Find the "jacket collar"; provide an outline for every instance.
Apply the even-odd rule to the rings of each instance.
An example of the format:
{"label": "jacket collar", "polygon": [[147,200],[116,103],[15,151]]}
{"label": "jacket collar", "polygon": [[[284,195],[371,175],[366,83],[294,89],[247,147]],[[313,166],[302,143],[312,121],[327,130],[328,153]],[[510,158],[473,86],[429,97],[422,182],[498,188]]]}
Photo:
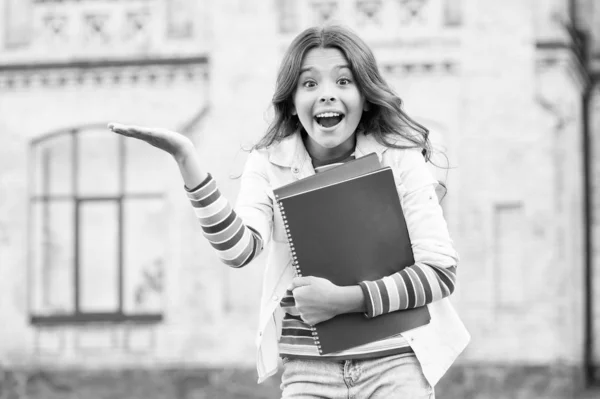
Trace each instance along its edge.
{"label": "jacket collar", "polygon": [[[285,138],[279,142],[269,147],[267,151],[269,155],[269,161],[283,167],[292,167],[298,165],[303,165],[306,161],[310,161],[310,156],[306,150],[299,131]],[[389,148],[378,142],[372,134],[366,135],[362,132],[358,132],[356,142],[356,158],[361,157],[376,152],[381,162],[382,154]]]}

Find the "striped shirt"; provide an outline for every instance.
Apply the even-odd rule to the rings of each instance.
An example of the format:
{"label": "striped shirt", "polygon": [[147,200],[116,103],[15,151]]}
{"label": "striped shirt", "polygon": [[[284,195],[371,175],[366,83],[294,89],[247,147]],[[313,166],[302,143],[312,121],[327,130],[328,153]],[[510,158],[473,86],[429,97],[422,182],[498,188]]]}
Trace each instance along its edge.
{"label": "striped shirt", "polygon": [[262,239],[258,233],[251,228],[244,225],[227,200],[220,194],[215,181],[209,173],[207,177],[200,185],[193,189],[186,188],[187,194],[202,228],[203,233],[222,261],[231,267],[238,268],[246,265],[259,254],[262,249]]}
{"label": "striped shirt", "polygon": [[[224,263],[235,268],[243,267],[260,254],[263,248],[263,240],[257,232],[242,222],[226,199],[220,194],[215,181],[209,173],[205,181],[193,189],[186,188],[187,194],[202,228],[204,235]],[[359,283],[365,298],[367,311],[365,316],[371,318],[385,313],[422,306],[450,295],[454,291],[455,283],[456,267],[443,268],[432,265],[416,264],[394,274],[375,281],[364,281]],[[384,356],[405,352],[410,349],[405,339],[400,335],[328,355],[320,355],[317,347],[314,343],[310,326],[302,321],[295,306],[293,295],[289,290],[280,304],[285,313],[282,323],[282,333],[279,346],[281,356],[312,358],[324,358],[342,360]],[[316,173],[355,158],[351,155],[339,163],[315,166]]]}

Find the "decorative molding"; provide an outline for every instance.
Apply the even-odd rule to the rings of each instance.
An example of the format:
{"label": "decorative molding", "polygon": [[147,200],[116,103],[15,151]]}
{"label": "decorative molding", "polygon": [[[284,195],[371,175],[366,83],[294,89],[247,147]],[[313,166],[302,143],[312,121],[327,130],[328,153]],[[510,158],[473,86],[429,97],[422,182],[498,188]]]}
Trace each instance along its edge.
{"label": "decorative molding", "polygon": [[313,14],[313,19],[315,24],[319,25],[324,24],[334,19],[337,14],[338,8],[338,2],[335,0],[320,0],[311,2],[311,6]]}
{"label": "decorative molding", "polygon": [[358,0],[356,4],[358,17],[358,25],[362,27],[371,26],[380,27],[383,21],[382,17],[383,5],[382,0]]}
{"label": "decorative molding", "polygon": [[364,29],[383,38],[412,37],[443,32],[455,31],[462,23],[463,13],[462,6],[463,0],[355,0],[351,1],[335,0],[298,0],[294,2],[287,0],[279,0],[277,4],[277,15],[279,19],[280,33],[285,34],[292,34],[298,31],[298,27],[320,25],[332,22],[342,22],[346,25],[359,30]]}
{"label": "decorative molding", "polygon": [[208,80],[209,72],[206,56],[191,59],[123,61],[84,62],[59,64],[40,64],[0,65],[0,90],[20,90],[44,88],[58,88],[75,86],[154,85],[183,80],[192,82]]}
{"label": "decorative molding", "polygon": [[160,12],[155,1],[141,0],[119,2],[71,1],[65,1],[54,1],[49,5],[44,2],[37,2],[33,8],[33,22],[35,29],[30,47],[35,48],[53,46],[58,48],[62,51],[66,50],[85,53],[105,49],[128,48],[134,49],[142,42],[153,42],[151,32],[159,27],[157,18],[151,18]]}
{"label": "decorative molding", "polygon": [[453,61],[443,61],[439,62],[406,63],[398,64],[383,63],[382,66],[383,73],[394,75],[453,75],[457,73],[458,67],[457,63]]}
{"label": "decorative molding", "polygon": [[110,0],[97,1],[89,0],[9,0],[10,4],[4,17],[6,36],[4,48],[0,48],[0,53],[5,51],[9,56],[13,50],[19,50],[19,56],[28,55],[42,59],[47,58],[48,54],[65,59],[80,58],[97,58],[119,54],[123,55],[134,54],[146,55],[150,54],[181,53],[182,45],[194,48],[206,45],[204,37],[209,28],[205,28],[208,10],[200,9],[204,3],[193,0],[126,0],[122,1]]}
{"label": "decorative molding", "polygon": [[401,24],[405,25],[420,24],[426,24],[428,17],[426,8],[430,5],[426,3],[431,3],[431,0],[397,0],[400,7],[400,16],[399,20]]}
{"label": "decorative molding", "polygon": [[141,11],[134,12],[134,11],[126,13],[126,20],[123,29],[123,36],[125,40],[132,41],[141,39],[145,37],[149,34],[149,29],[148,27],[150,23],[149,20],[151,16],[148,10],[139,10]]}
{"label": "decorative molding", "polygon": [[92,13],[83,15],[83,34],[84,42],[88,44],[93,43],[106,44],[115,39],[109,30],[109,25],[110,15],[107,13],[98,13],[90,14]]}

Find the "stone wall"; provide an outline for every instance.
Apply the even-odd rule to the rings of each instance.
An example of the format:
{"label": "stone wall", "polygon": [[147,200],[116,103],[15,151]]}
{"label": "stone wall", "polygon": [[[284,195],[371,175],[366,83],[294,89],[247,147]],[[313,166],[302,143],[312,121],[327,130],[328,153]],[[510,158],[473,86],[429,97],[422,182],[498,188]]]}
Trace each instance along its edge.
{"label": "stone wall", "polygon": [[[205,398],[234,399],[271,399],[280,397],[280,372],[262,384],[257,385],[254,370],[235,368],[202,368],[190,367],[161,370],[145,370],[141,369],[125,370],[78,371],[72,370],[0,370],[0,399],[47,399],[108,398],[157,399],[168,397],[175,399],[201,399]],[[583,378],[581,370],[563,365],[532,367],[489,364],[485,366],[473,365],[453,368],[436,387],[436,397],[444,399],[588,399],[597,398],[600,391],[583,389]]]}

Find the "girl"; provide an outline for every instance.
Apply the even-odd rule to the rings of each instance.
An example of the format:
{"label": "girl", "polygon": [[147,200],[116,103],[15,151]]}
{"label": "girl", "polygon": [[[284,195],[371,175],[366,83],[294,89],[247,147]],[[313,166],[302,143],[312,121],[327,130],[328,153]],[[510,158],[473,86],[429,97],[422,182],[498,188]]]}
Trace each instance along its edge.
{"label": "girl", "polygon": [[[187,192],[206,237],[224,262],[233,267],[244,267],[266,247],[270,251],[265,271],[257,342],[257,366],[260,382],[277,372],[279,354],[284,366],[281,385],[283,398],[434,398],[433,387],[468,343],[469,336],[447,298],[455,288],[457,258],[435,192],[435,183],[426,166],[430,146],[426,130],[403,112],[400,100],[381,77],[372,52],[364,42],[348,29],[333,26],[307,29],[295,38],[285,55],[280,68],[273,100],[275,118],[264,136],[250,153],[242,177],[236,211],[220,194],[211,175],[205,172],[190,140],[180,134],[162,129],[109,124],[113,132],[143,140],[171,154],[179,166]],[[295,277],[282,220],[273,197],[274,188],[319,172],[324,168],[376,152],[382,164],[393,169],[413,248],[415,264],[378,281],[364,281],[355,286],[341,287],[317,277]],[[429,306],[431,322],[424,326],[390,338],[329,355],[320,355],[310,335],[311,326],[343,313],[362,312],[369,318],[418,306]]]}

